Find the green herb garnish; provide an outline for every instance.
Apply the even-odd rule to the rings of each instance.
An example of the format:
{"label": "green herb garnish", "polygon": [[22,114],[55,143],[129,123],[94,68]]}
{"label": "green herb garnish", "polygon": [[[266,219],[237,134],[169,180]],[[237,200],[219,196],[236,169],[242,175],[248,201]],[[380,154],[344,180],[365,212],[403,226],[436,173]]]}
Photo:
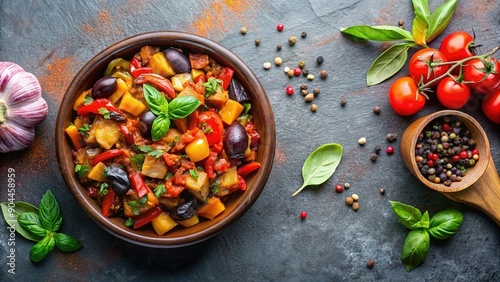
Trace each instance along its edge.
{"label": "green herb garnish", "polygon": [[86,123],[79,128],[78,129],[78,134],[84,135],[87,136],[88,134],[88,130],[89,132],[91,128],[90,128],[89,124]]}
{"label": "green herb garnish", "polygon": [[205,97],[207,98],[216,93],[219,88],[222,88],[221,83],[222,85],[222,81],[220,79],[216,79],[213,77],[211,77],[202,85],[205,86]]}
{"label": "green herb garnish", "polygon": [[99,114],[104,115],[102,116],[106,119],[110,119],[111,115],[111,114],[108,109],[104,108],[106,107],[102,107],[98,109]]}
{"label": "green herb garnish", "polygon": [[109,186],[107,183],[101,183],[99,187],[99,192],[97,193],[101,196],[104,196],[108,194],[108,190]]}
{"label": "green herb garnish", "polygon": [[167,192],[166,189],[165,184],[160,184],[156,186],[154,190],[154,193],[157,198],[158,198],[162,197],[160,196],[166,193]]}
{"label": "green herb garnish", "polygon": [[88,170],[90,169],[88,165],[84,164],[76,164],[74,170],[76,174],[77,172],[77,174],[80,178],[85,176]]}
{"label": "green herb garnish", "polygon": [[131,207],[131,208],[134,215],[139,215],[139,211],[138,208],[146,204],[148,200],[147,195],[144,196],[136,200],[130,201],[126,203]]}

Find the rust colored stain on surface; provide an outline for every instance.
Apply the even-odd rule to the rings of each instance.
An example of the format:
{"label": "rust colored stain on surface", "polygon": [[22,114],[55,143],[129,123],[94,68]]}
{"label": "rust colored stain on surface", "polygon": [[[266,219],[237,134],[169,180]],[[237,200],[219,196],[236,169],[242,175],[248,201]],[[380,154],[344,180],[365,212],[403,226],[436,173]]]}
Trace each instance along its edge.
{"label": "rust colored stain on surface", "polygon": [[105,9],[101,9],[103,10],[99,11],[95,19],[92,21],[84,23],[80,26],[85,34],[90,35],[101,37],[122,35],[124,31],[118,28],[117,29],[117,25],[113,25],[114,19],[115,19],[111,13],[111,12]]}
{"label": "rust colored stain on surface", "polygon": [[39,81],[43,92],[49,95],[56,96],[59,102],[62,98],[75,73],[75,66],[80,65],[75,56],[65,57],[59,57],[51,58],[54,52],[51,52],[48,57],[44,58],[42,62],[44,63],[46,71],[39,77]]}
{"label": "rust colored stain on surface", "polygon": [[282,146],[278,143],[277,142],[275,153],[275,159],[274,159],[276,163],[281,164],[285,163],[287,159],[287,157],[283,150]]}
{"label": "rust colored stain on surface", "polygon": [[209,7],[206,7],[200,15],[196,18],[188,29],[199,35],[207,37],[218,37],[239,25],[243,26],[250,24],[253,17],[258,12],[260,5],[260,1],[247,2],[242,0],[225,0],[221,1],[213,0],[209,3]]}

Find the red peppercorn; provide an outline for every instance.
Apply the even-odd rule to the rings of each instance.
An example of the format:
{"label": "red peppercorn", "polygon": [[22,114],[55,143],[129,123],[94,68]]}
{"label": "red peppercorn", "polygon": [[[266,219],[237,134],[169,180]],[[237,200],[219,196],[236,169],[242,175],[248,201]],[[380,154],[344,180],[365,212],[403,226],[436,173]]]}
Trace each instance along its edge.
{"label": "red peppercorn", "polygon": [[392,146],[387,146],[386,151],[386,153],[390,155],[394,153],[394,147]]}
{"label": "red peppercorn", "polygon": [[277,25],[277,29],[280,33],[284,28],[284,25],[280,23],[280,24]]}
{"label": "red peppercorn", "polygon": [[300,67],[296,67],[294,70],[294,75],[296,76],[300,76],[302,72],[302,69]]}
{"label": "red peppercorn", "polygon": [[430,167],[434,167],[435,163],[434,160],[430,159],[427,161],[427,165]]}
{"label": "red peppercorn", "polygon": [[472,155],[479,155],[479,153],[478,149],[473,149],[471,152]]}
{"label": "red peppercorn", "polygon": [[294,88],[291,86],[287,86],[286,89],[286,93],[291,96],[292,95],[294,94]]}
{"label": "red peppercorn", "polygon": [[336,192],[338,193],[342,193],[344,190],[344,189],[343,185],[339,184],[336,184],[335,187]]}
{"label": "red peppercorn", "polygon": [[449,132],[451,130],[451,126],[447,123],[443,123],[441,126],[441,129],[446,132]]}
{"label": "red peppercorn", "polygon": [[428,157],[431,159],[435,161],[439,160],[439,155],[435,153],[432,153],[431,157]]}
{"label": "red peppercorn", "polygon": [[300,215],[301,217],[301,219],[305,219],[307,216],[307,212],[303,211],[302,211]]}
{"label": "red peppercorn", "polygon": [[453,163],[459,162],[460,158],[460,156],[458,155],[453,155],[451,160],[453,161],[451,162],[455,162]]}
{"label": "red peppercorn", "polygon": [[464,150],[460,152],[459,155],[461,159],[465,159],[468,158],[468,152],[465,150]]}

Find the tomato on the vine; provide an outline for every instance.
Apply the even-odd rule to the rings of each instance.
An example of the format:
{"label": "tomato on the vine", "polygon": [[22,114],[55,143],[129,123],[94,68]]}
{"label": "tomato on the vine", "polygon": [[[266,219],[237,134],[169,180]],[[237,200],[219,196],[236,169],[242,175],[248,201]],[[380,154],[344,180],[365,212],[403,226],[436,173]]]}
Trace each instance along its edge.
{"label": "tomato on the vine", "polygon": [[466,105],[470,98],[471,94],[470,88],[466,85],[457,81],[458,77],[452,77],[448,76],[441,80],[438,85],[436,90],[437,94],[437,97],[440,103],[445,107],[451,109],[459,109]]}
{"label": "tomato on the vine", "polygon": [[420,111],[424,107],[426,98],[419,91],[417,84],[413,78],[408,76],[404,76],[406,77],[401,77],[394,81],[389,90],[389,101],[392,108],[396,113],[402,116],[409,116],[414,114]]}
{"label": "tomato on the vine", "polygon": [[[440,51],[432,48],[425,48],[416,52],[411,58],[409,62],[409,72],[411,77],[418,83],[422,81],[425,84],[434,79],[442,75],[447,72],[451,65],[437,65],[435,64],[443,63],[448,61],[444,54]],[[437,85],[438,82],[434,82],[431,86]]]}
{"label": "tomato on the vine", "polygon": [[448,61],[456,61],[464,59],[475,55],[475,51],[474,49],[476,46],[474,37],[468,33],[464,31],[457,31],[450,34],[444,38],[440,45],[439,50],[444,54]]}
{"label": "tomato on the vine", "polygon": [[483,95],[487,94],[495,89],[500,86],[500,62],[495,58],[490,57],[484,60],[478,59],[473,59],[467,62],[464,67],[464,81],[468,82],[472,82],[470,86],[475,92]]}
{"label": "tomato on the vine", "polygon": [[482,103],[482,109],[484,113],[487,117],[490,120],[495,123],[500,124],[500,89],[498,89],[486,95],[486,96]]}

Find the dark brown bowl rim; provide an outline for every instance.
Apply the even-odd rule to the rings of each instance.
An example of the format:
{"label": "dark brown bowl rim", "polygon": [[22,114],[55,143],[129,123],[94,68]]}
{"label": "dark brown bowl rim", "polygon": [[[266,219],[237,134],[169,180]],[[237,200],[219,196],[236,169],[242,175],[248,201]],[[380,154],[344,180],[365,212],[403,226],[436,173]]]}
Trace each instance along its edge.
{"label": "dark brown bowl rim", "polygon": [[[176,31],[155,31],[135,35],[124,39],[106,48],[88,61],[76,75],[68,87],[60,105],[57,117],[55,130],[57,158],[61,173],[72,195],[89,216],[99,225],[111,234],[129,242],[144,246],[166,248],[179,247],[194,244],[209,239],[237,220],[250,208],[260,195],[269,177],[274,159],[276,140],[275,123],[271,105],[264,89],[256,76],[244,61],[227,48],[209,39],[189,33]],[[103,68],[120,53],[131,52],[145,45],[181,47],[188,49],[200,50],[214,57],[221,57],[217,61],[227,66],[233,67],[236,76],[247,90],[252,99],[252,103],[258,102],[264,110],[265,118],[263,122],[267,126],[259,129],[262,140],[267,141],[259,146],[259,150],[263,156],[261,161],[262,167],[251,177],[253,184],[239,199],[240,204],[229,214],[199,232],[180,237],[144,236],[124,226],[119,226],[103,216],[93,200],[84,193],[84,189],[75,177],[73,159],[71,155],[71,149],[64,130],[70,122],[72,114],[72,107],[79,84],[90,79],[91,75],[97,71],[103,72]]]}

